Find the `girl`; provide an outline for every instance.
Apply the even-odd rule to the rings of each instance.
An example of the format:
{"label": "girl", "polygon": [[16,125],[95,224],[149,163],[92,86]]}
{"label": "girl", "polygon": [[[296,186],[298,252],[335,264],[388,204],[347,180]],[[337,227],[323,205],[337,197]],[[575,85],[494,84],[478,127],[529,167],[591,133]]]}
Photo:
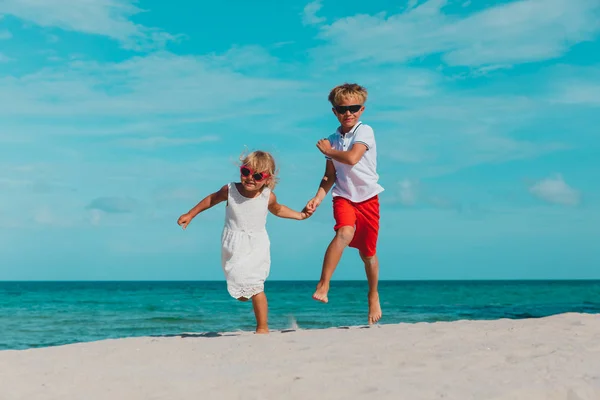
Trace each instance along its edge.
{"label": "girl", "polygon": [[278,217],[301,220],[308,218],[310,214],[306,212],[298,212],[278,203],[273,190],[277,182],[275,161],[268,152],[256,151],[243,158],[240,170],[240,182],[227,184],[218,191],[206,197],[187,213],[178,218],[178,224],[185,229],[192,219],[201,212],[223,201],[227,201],[225,223],[222,235],[222,266],[225,274],[229,294],[242,302],[251,299],[257,323],[256,333],[268,333],[268,311],[267,300],[264,290],[264,283],[270,271],[270,242],[266,229],[267,210]]}

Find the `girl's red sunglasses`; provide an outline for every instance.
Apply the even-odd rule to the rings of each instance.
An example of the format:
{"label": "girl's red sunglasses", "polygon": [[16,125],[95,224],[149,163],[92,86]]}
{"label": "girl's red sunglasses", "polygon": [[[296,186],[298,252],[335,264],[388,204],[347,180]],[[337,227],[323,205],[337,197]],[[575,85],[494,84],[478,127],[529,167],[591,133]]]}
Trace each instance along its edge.
{"label": "girl's red sunglasses", "polygon": [[251,175],[253,179],[257,182],[259,182],[263,180],[268,178],[271,174],[264,172],[259,173],[254,171],[250,168],[244,165],[240,167],[240,172],[242,176],[247,177]]}

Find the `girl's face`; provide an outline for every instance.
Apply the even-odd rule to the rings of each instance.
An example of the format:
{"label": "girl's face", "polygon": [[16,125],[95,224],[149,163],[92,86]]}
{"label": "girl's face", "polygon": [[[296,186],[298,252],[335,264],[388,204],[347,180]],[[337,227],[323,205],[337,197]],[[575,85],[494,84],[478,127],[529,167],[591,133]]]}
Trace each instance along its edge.
{"label": "girl's face", "polygon": [[261,190],[268,182],[270,178],[270,173],[262,171],[256,171],[249,167],[244,165],[240,169],[240,177],[242,185],[246,190],[252,192]]}

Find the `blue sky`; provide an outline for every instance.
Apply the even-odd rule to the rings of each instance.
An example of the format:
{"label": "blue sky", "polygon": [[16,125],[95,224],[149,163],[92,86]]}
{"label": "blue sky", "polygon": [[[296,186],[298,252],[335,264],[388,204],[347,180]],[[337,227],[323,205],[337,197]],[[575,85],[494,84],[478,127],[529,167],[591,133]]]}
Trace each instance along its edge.
{"label": "blue sky", "polygon": [[[279,163],[281,182],[276,191],[281,202],[299,210],[315,192],[325,164],[314,143],[337,128],[326,97],[332,87],[345,81],[360,82],[370,90],[363,121],[373,126],[378,143],[382,196],[382,223],[379,247],[382,279],[600,278],[600,193],[598,181],[600,174],[600,4],[597,0],[447,1],[347,1],[342,8],[339,2],[211,2],[140,0],[0,0],[0,280],[222,279],[219,249],[224,210],[221,205],[199,216],[184,233],[175,220],[208,193],[237,178],[236,158],[245,148],[272,151]],[[319,279],[322,256],[334,230],[329,196],[312,219],[302,222],[269,218],[273,265],[270,279]],[[336,273],[336,279],[363,279],[364,273],[355,249],[349,249]]]}

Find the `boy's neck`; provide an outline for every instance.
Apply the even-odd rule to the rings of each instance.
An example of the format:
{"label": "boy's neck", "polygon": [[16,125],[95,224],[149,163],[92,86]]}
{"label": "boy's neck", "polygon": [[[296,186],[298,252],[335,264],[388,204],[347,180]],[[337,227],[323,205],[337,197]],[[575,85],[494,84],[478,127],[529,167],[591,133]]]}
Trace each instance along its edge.
{"label": "boy's neck", "polygon": [[342,135],[345,135],[353,130],[360,122],[356,121],[358,122],[354,125],[348,128],[343,127],[345,126],[340,126],[340,128],[339,128]]}

